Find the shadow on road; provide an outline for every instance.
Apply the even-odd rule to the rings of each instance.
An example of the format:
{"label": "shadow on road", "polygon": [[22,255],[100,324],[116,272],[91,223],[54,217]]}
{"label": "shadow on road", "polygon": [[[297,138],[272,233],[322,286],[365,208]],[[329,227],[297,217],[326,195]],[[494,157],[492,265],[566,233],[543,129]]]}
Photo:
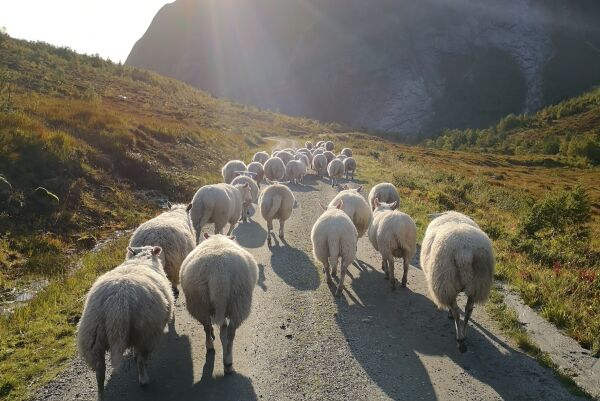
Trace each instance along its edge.
{"label": "shadow on road", "polygon": [[257,222],[253,220],[249,222],[244,222],[237,225],[233,232],[236,237],[236,241],[242,246],[246,248],[259,248],[264,244],[267,237],[267,231]]}
{"label": "shadow on road", "polygon": [[[452,390],[464,385],[461,375],[467,374],[491,387],[503,399],[528,399],[562,400],[575,399],[559,382],[550,384],[547,379],[548,371],[535,360],[504,343],[487,331],[480,331],[478,323],[470,324],[467,335],[468,351],[464,355],[458,351],[455,339],[455,331],[452,321],[426,297],[407,288],[398,288],[395,292],[391,291],[381,272],[370,269],[357,270],[353,265],[351,269],[355,279],[346,283],[346,288],[352,288],[356,296],[347,297],[347,292],[337,300],[338,310],[337,322],[343,333],[354,356],[366,372],[388,396],[394,399],[412,399],[435,400],[451,396]],[[423,361],[430,358],[449,358],[449,372],[428,372]],[[432,383],[436,383],[435,391]]]}
{"label": "shadow on road", "polygon": [[271,265],[274,272],[282,278],[285,283],[301,291],[312,291],[319,287],[320,283],[320,278],[315,266],[307,255],[301,250],[294,248],[284,242],[279,246],[275,246],[271,247]]}

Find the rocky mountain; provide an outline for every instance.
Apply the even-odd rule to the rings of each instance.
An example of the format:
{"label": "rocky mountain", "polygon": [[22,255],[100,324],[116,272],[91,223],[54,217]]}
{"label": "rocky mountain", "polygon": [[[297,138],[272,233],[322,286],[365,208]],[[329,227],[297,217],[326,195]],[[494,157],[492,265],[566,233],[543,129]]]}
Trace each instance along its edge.
{"label": "rocky mountain", "polygon": [[600,3],[593,0],[203,0],[178,0],[162,7],[143,36],[135,45],[125,63],[180,79],[220,97],[229,98],[243,103],[326,121],[338,121],[350,126],[421,137],[434,135],[443,128],[483,127],[509,113],[529,112],[581,92],[600,81]]}

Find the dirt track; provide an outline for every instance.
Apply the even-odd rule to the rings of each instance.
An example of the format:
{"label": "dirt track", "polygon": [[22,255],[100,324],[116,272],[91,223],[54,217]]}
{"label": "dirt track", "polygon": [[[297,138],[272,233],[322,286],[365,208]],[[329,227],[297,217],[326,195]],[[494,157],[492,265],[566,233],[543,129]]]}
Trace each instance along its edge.
{"label": "dirt track", "polygon": [[[576,399],[558,382],[553,373],[511,346],[495,327],[481,306],[476,308],[468,333],[469,352],[461,354],[456,347],[453,324],[428,298],[422,272],[411,266],[408,288],[391,291],[379,267],[381,262],[365,237],[359,240],[358,264],[351,266],[343,298],[336,299],[324,281],[320,266],[312,262],[310,228],[321,212],[318,201],[328,202],[336,193],[327,182],[308,175],[303,185],[291,186],[299,203],[286,227],[286,243],[276,240],[273,249],[266,246],[266,223],[257,215],[254,222],[242,224],[234,231],[239,243],[254,253],[260,268],[259,281],[254,294],[253,313],[237,332],[234,350],[235,374],[223,377],[220,342],[216,341],[216,353],[205,354],[203,327],[187,314],[182,296],[177,302],[175,323],[151,359],[149,372],[152,383],[144,389],[138,386],[135,366],[131,360],[119,375],[107,375],[107,400],[205,400],[209,401],[260,400],[569,400]],[[94,375],[77,357],[62,375],[39,392],[35,400],[92,400],[96,396]],[[280,148],[291,145],[283,140],[275,146]]]}

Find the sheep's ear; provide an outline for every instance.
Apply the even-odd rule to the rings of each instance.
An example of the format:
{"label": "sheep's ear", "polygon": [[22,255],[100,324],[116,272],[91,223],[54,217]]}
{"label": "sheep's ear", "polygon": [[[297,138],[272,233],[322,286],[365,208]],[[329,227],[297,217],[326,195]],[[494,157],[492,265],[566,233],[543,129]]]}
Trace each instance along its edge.
{"label": "sheep's ear", "polygon": [[361,191],[362,193],[363,187],[362,185],[360,186],[355,190],[360,193]]}
{"label": "sheep's ear", "polygon": [[186,212],[188,212],[193,208],[191,207],[193,206],[191,202],[186,208]]}
{"label": "sheep's ear", "polygon": [[375,198],[374,198],[373,202],[375,206],[375,207],[379,207],[380,203],[379,198],[377,197]]}
{"label": "sheep's ear", "polygon": [[128,252],[132,254],[132,255],[136,255],[136,253],[133,249],[132,247],[127,247]]}
{"label": "sheep's ear", "polygon": [[207,239],[211,236],[206,232],[204,232],[203,235],[204,239]]}
{"label": "sheep's ear", "polygon": [[170,209],[172,208],[173,204],[169,201],[167,201],[167,208]]}
{"label": "sheep's ear", "polygon": [[158,246],[155,246],[152,250],[152,255],[156,256],[160,255],[161,251],[162,253],[162,248]]}
{"label": "sheep's ear", "polygon": [[227,237],[231,240],[235,240],[236,238],[236,236],[229,236]]}
{"label": "sheep's ear", "polygon": [[393,211],[394,210],[398,207],[398,203],[399,202],[395,201],[391,204],[390,203],[390,207]]}
{"label": "sheep's ear", "polygon": [[243,186],[243,188],[248,188],[249,187],[249,183],[247,181]]}
{"label": "sheep's ear", "polygon": [[343,200],[340,200],[336,206],[337,209],[341,209],[343,206]]}

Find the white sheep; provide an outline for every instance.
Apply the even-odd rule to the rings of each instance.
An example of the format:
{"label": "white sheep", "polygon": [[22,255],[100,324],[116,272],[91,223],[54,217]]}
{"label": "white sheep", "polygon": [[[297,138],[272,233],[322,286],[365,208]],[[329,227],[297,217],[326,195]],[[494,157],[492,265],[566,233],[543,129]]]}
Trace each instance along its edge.
{"label": "white sheep", "polygon": [[318,149],[314,149],[312,153],[313,157],[319,154],[322,154],[326,151],[322,148],[316,148]]}
{"label": "white sheep", "polygon": [[179,283],[179,270],[184,259],[195,246],[195,235],[187,211],[187,205],[180,204],[172,205],[169,202],[169,210],[143,223],[134,231],[129,242],[129,247],[134,248],[146,246],[159,246],[163,249],[160,255],[161,263],[168,278],[172,285],[173,294],[177,297],[179,292],[177,287]]}
{"label": "white sheep", "polygon": [[273,181],[280,181],[284,179],[285,175],[285,165],[281,159],[277,157],[272,157],[268,159],[264,166],[264,175],[266,179]]}
{"label": "white sheep", "polygon": [[297,160],[291,160],[286,166],[286,178],[292,182],[290,183],[296,184],[303,181],[303,179],[306,174],[306,167],[303,161]]}
{"label": "white sheep", "polygon": [[251,201],[244,201],[243,204],[242,221],[246,222],[249,220],[253,212],[252,203],[257,203],[258,201],[259,188],[254,179],[248,176],[244,175],[240,175],[234,179],[231,185],[237,186],[247,184],[250,189],[251,197]]}
{"label": "white sheep", "polygon": [[264,189],[259,198],[259,206],[262,216],[267,222],[268,233],[267,242],[270,247],[272,244],[271,236],[273,228],[273,220],[275,219],[279,220],[279,238],[283,240],[284,238],[284,229],[285,221],[291,216],[295,202],[294,196],[292,192],[287,186],[278,183],[274,183],[265,189]]}
{"label": "white sheep", "polygon": [[424,256],[428,256],[432,241],[434,237],[429,235],[430,232],[447,223],[461,223],[470,225],[477,228],[480,228],[471,218],[461,213],[454,211],[449,211],[441,213],[429,215],[432,219],[425,232],[421,248],[421,262]]}
{"label": "white sheep", "polygon": [[313,147],[313,146],[312,142],[308,141],[306,141],[305,144],[305,148],[309,149],[310,151]]}
{"label": "white sheep", "polygon": [[133,349],[137,365],[139,382],[142,386],[148,383],[147,362],[150,353],[156,348],[172,314],[174,301],[170,283],[165,274],[160,259],[161,247],[128,248],[128,259],[119,266],[99,277],[91,288],[87,295],[81,318],[78,325],[77,342],[80,355],[96,374],[98,399],[103,400],[105,373],[106,368],[105,353],[110,352],[113,369],[117,373],[122,365],[123,355],[127,349]]}
{"label": "white sheep", "polygon": [[263,165],[259,162],[253,162],[247,165],[247,171],[253,174],[254,174],[254,179],[259,189],[262,182],[264,178],[264,169]]}
{"label": "white sheep", "polygon": [[396,281],[394,273],[394,257],[403,258],[403,274],[401,285],[406,288],[409,265],[416,252],[416,233],[417,229],[414,220],[408,215],[396,210],[397,204],[388,204],[380,201],[376,197],[374,201],[376,207],[373,213],[373,220],[368,233],[369,240],[373,246],[382,256],[382,269],[385,274],[385,278],[390,280],[392,289],[396,289]]}
{"label": "white sheep", "polygon": [[253,157],[252,162],[257,162],[263,165],[269,159],[270,155],[266,152],[262,151],[258,151],[260,152],[255,153]]}
{"label": "white sheep", "polygon": [[333,152],[334,148],[334,143],[332,141],[328,141],[324,143],[326,144],[324,145],[326,150],[329,151]]}
{"label": "white sheep", "polygon": [[297,161],[298,160],[299,160],[303,162],[305,166],[305,169],[307,169],[311,166],[309,158],[306,154],[300,153],[295,156]]}
{"label": "white sheep", "polygon": [[325,147],[324,146],[325,141],[318,141],[315,146],[317,148]]}
{"label": "white sheep", "polygon": [[318,154],[313,157],[312,167],[319,177],[323,177],[326,171],[327,167],[327,161],[326,157],[322,154]]}
{"label": "white sheep", "polygon": [[289,161],[294,159],[294,155],[291,153],[287,151],[281,151],[277,153],[276,157],[280,158],[283,161],[284,165],[287,165]]}
{"label": "white sheep", "polygon": [[336,156],[336,158],[342,161],[344,161],[347,157],[346,155],[340,154]]}
{"label": "white sheep", "polygon": [[344,281],[348,266],[353,262],[356,257],[358,233],[351,219],[341,210],[344,202],[340,201],[335,205],[327,209],[317,220],[312,228],[311,235],[311,239],[313,250],[313,256],[323,264],[328,284],[333,284],[331,276],[335,277],[337,274],[338,259],[341,259],[341,273],[337,289],[335,295],[340,296],[344,286]]}
{"label": "white sheep", "polygon": [[225,225],[229,222],[230,225],[227,236],[231,234],[242,214],[244,203],[252,203],[252,196],[249,184],[232,186],[234,185],[220,183],[222,184],[216,184],[203,186],[196,192],[188,209],[191,221],[196,233],[196,244],[200,241],[200,233],[203,227],[207,224],[214,223],[215,227],[215,233],[221,234]]}
{"label": "white sheep", "polygon": [[343,160],[346,178],[347,180],[349,179],[354,180],[354,174],[357,166],[356,161],[353,157],[348,157]]}
{"label": "white sheep", "polygon": [[204,233],[205,240],[196,247],[188,256],[183,263],[181,271],[181,282],[186,301],[186,307],[189,313],[203,325],[206,336],[206,350],[214,350],[214,337],[213,324],[220,327],[220,336],[223,352],[223,362],[225,374],[230,374],[234,372],[233,363],[233,345],[236,331],[251,312],[253,291],[258,279],[258,266],[253,256],[234,241],[235,237],[227,237],[223,235],[216,235],[210,236]]}
{"label": "white sheep", "polygon": [[400,202],[400,198],[395,186],[390,183],[381,183],[374,186],[369,193],[368,198],[369,205],[373,211],[375,208],[374,199],[378,198],[380,202],[391,204],[397,202],[396,204],[399,208]]}
{"label": "white sheep", "polygon": [[371,222],[372,216],[371,210],[366,200],[360,193],[363,189],[362,185],[354,189],[351,188],[347,185],[338,186],[343,190],[337,194],[329,204],[330,208],[336,205],[341,201],[343,201],[343,205],[341,209],[350,217],[357,230],[358,238],[362,237],[368,229]]}
{"label": "white sheep", "polygon": [[[461,352],[466,352],[466,329],[475,303],[483,303],[487,300],[493,281],[495,263],[492,243],[486,234],[475,225],[461,221],[452,220],[459,216],[453,215],[444,223],[437,223],[426,231],[421,252],[421,263],[428,286],[430,295],[436,305],[449,311],[455,322],[457,343]],[[460,321],[460,310],[455,299],[461,291],[467,295],[464,320]],[[434,223],[438,219],[434,219],[430,225]]]}
{"label": "white sheep", "polygon": [[326,157],[328,165],[332,160],[334,160],[336,158],[335,154],[333,152],[329,151],[326,151],[322,154]]}
{"label": "white sheep", "polygon": [[239,160],[233,160],[226,163],[222,169],[222,173],[223,179],[225,183],[230,184],[233,179],[235,178],[236,172],[241,171],[246,171],[247,168],[244,162]]}
{"label": "white sheep", "polygon": [[341,152],[341,154],[342,154],[348,157],[352,157],[353,155],[352,149],[350,148],[343,148]]}
{"label": "white sheep", "polygon": [[343,162],[338,159],[334,159],[328,164],[327,169],[328,175],[330,176],[332,185],[333,186],[337,185],[337,181],[342,178],[342,177],[344,173],[344,166]]}

